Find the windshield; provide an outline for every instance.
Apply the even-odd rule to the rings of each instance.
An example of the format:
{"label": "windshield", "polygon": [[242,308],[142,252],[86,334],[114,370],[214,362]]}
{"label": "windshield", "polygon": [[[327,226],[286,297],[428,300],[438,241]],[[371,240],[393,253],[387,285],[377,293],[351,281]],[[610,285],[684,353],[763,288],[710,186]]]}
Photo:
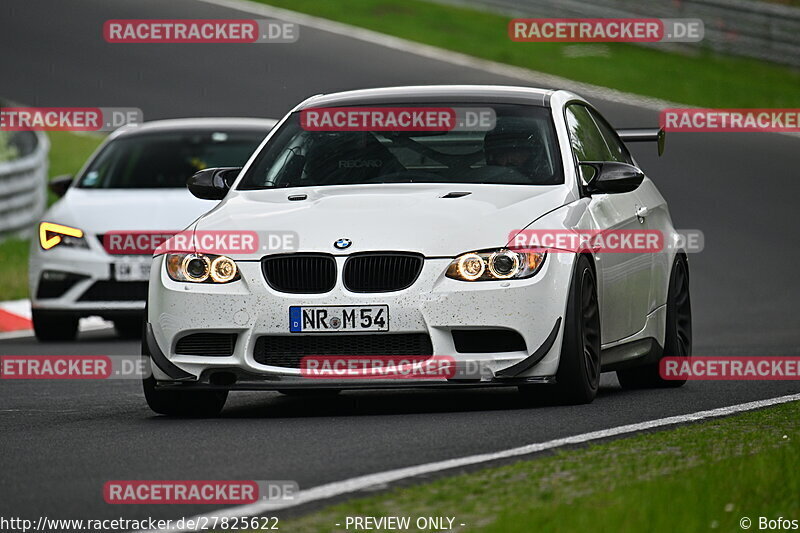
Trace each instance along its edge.
{"label": "windshield", "polygon": [[[481,105],[480,109],[493,111],[494,127],[470,130],[462,126],[448,131],[387,131],[383,128],[341,131],[312,130],[299,112],[292,114],[264,147],[238,186],[239,191],[268,188],[387,183],[479,183],[533,185],[552,185],[564,183],[550,111],[545,108],[522,105]],[[398,110],[397,106],[345,109]],[[432,106],[415,105],[414,109]]]}
{"label": "windshield", "polygon": [[268,131],[206,131],[202,132],[164,133],[130,136],[111,141],[93,161],[78,183],[78,187],[106,189],[133,188],[185,188],[187,179],[198,171],[206,168],[227,166],[242,167],[266,135]]}

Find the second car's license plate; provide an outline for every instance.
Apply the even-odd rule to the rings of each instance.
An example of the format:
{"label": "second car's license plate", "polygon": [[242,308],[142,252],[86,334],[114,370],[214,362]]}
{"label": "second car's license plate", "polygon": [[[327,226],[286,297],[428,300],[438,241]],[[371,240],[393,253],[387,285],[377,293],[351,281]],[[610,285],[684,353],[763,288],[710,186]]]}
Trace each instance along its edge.
{"label": "second car's license plate", "polygon": [[375,305],[373,306],[290,306],[289,311],[289,320],[290,332],[325,332],[329,333],[338,332],[369,331],[389,331],[388,305]]}
{"label": "second car's license plate", "polygon": [[120,281],[145,281],[149,279],[150,271],[152,260],[149,256],[145,258],[125,259],[116,261],[113,265],[113,279]]}

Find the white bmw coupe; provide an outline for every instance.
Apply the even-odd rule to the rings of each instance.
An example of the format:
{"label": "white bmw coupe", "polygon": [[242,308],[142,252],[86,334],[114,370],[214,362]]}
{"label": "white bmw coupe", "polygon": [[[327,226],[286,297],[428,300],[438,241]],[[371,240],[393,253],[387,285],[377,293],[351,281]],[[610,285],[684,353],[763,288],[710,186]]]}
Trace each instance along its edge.
{"label": "white bmw coupe", "polygon": [[[150,277],[143,350],[153,372],[143,382],[147,403],[158,413],[180,416],[211,416],[220,412],[230,390],[276,390],[289,394],[320,394],[355,388],[515,386],[525,395],[552,397],[564,403],[590,403],[597,393],[601,371],[616,371],[624,387],[678,386],[684,382],[661,377],[658,364],[663,356],[691,356],[691,316],[688,265],[665,201],[628,151],[624,142],[653,140],[663,152],[663,130],[615,130],[587,101],[571,92],[500,86],[424,86],[362,90],[310,97],[292,110],[275,127],[242,169],[206,169],[189,179],[188,188],[196,197],[222,201],[186,231],[196,237],[191,246],[164,250],[154,257]],[[224,250],[203,247],[204,236],[242,233],[261,240],[274,233],[296,236],[286,249],[255,247]]]}

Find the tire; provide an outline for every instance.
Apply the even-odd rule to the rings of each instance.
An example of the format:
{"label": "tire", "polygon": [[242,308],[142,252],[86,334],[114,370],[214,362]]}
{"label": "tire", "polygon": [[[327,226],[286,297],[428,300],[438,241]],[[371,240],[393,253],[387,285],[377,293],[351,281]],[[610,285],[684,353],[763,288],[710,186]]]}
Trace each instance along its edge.
{"label": "tire", "polygon": [[126,317],[122,318],[117,318],[113,320],[114,327],[119,337],[125,339],[140,339],[142,334],[142,319],[137,317]]}
{"label": "tire", "polygon": [[155,387],[156,381],[153,375],[143,379],[143,389],[145,398],[149,407],[156,413],[173,417],[192,418],[211,418],[219,415],[223,408],[227,399],[228,391],[159,390]]}
{"label": "tire", "polygon": [[32,312],[32,321],[35,335],[38,340],[43,341],[69,341],[74,340],[77,334],[78,328],[79,317],[64,314],[60,315],[49,313],[43,313],[35,309]]}
{"label": "tire", "polygon": [[601,332],[600,317],[595,276],[588,258],[584,255],[579,255],[576,262],[567,303],[560,360],[555,385],[531,386],[520,387],[520,392],[531,399],[551,401],[557,403],[570,405],[591,403],[597,394],[600,378],[600,356]]}
{"label": "tire", "polygon": [[[664,348],[661,356],[691,357],[692,341],[691,304],[690,298],[688,264],[684,256],[677,256],[670,275],[667,301]],[[684,385],[687,380],[666,380],[661,378],[659,370],[659,361],[633,368],[617,371],[618,379],[623,388],[630,389],[655,388],[675,388]]]}

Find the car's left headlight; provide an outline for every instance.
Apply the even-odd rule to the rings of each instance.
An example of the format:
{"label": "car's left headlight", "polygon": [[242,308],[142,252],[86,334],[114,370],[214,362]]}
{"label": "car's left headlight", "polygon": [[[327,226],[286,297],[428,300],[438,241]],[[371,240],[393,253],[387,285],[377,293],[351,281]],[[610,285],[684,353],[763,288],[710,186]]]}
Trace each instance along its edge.
{"label": "car's left headlight", "polygon": [[165,262],[167,274],[173,281],[199,283],[214,283],[218,284],[232,282],[241,278],[235,262],[230,258],[224,256],[209,254],[181,253],[167,253]]}
{"label": "car's left headlight", "polygon": [[544,262],[546,252],[517,252],[506,248],[493,251],[485,252],[474,252],[463,254],[452,261],[446,272],[447,277],[463,281],[484,281],[528,278],[536,274]]}
{"label": "car's left headlight", "polygon": [[53,248],[58,245],[76,248],[89,248],[84,236],[84,232],[80,229],[49,222],[41,222],[39,225],[39,239],[40,245],[43,250],[48,250]]}

